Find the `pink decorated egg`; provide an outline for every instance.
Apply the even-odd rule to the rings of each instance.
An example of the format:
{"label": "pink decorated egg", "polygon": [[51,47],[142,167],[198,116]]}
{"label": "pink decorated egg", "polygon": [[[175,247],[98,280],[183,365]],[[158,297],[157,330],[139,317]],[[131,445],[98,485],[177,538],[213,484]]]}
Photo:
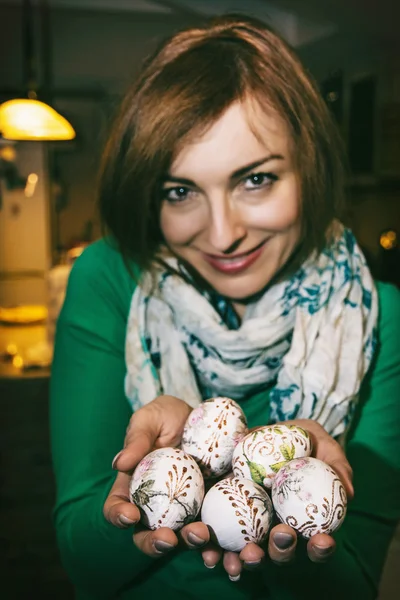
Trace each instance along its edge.
{"label": "pink decorated egg", "polygon": [[225,474],[231,470],[233,452],[238,442],[248,431],[246,418],[242,409],[234,400],[222,397],[216,397],[208,400],[192,411],[186,422],[183,433],[181,448],[195,459],[201,468],[204,478],[218,477]]}
{"label": "pink decorated egg", "polygon": [[344,486],[337,474],[330,466],[322,461],[312,457],[292,460],[280,469],[273,482],[272,489],[272,500],[277,515],[280,521],[292,527],[306,539],[318,533],[331,534],[341,526],[346,515],[347,503],[347,498]]}

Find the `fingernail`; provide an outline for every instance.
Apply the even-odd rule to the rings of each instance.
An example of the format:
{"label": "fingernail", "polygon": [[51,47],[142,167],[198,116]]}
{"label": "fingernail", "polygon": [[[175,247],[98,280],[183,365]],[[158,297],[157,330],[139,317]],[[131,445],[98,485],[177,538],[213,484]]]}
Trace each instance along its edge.
{"label": "fingernail", "polygon": [[191,532],[189,533],[188,533],[187,537],[190,544],[196,547],[200,547],[205,545],[207,543],[206,540],[203,539]]}
{"label": "fingernail", "polygon": [[326,558],[330,556],[334,552],[335,548],[331,546],[327,547],[323,547],[316,545],[313,546],[313,547],[316,554],[322,558]]}
{"label": "fingernail", "polygon": [[234,576],[233,575],[229,575],[229,579],[233,582],[236,582],[240,580],[240,574]]}
{"label": "fingernail", "polygon": [[119,515],[118,520],[119,518],[119,520],[123,526],[130,526],[135,524],[137,522],[131,519],[130,519],[124,515]]}
{"label": "fingernail", "polygon": [[173,545],[163,541],[159,540],[155,540],[153,543],[154,547],[158,553],[162,553],[163,554],[168,552],[172,550],[174,547]]}
{"label": "fingernail", "polygon": [[249,570],[253,570],[257,568],[261,563],[261,560],[257,560],[259,561],[245,562],[244,563],[245,568]]}
{"label": "fingernail", "polygon": [[273,541],[276,547],[281,550],[285,550],[289,548],[293,545],[295,541],[293,536],[289,534],[283,533],[276,533],[273,537]]}
{"label": "fingernail", "polygon": [[123,451],[120,451],[114,458],[112,462],[112,469],[116,469],[116,464],[120,456],[122,455]]}
{"label": "fingernail", "polygon": [[204,563],[205,567],[209,569],[214,569],[216,565],[217,564],[212,565],[208,565],[205,561]]}

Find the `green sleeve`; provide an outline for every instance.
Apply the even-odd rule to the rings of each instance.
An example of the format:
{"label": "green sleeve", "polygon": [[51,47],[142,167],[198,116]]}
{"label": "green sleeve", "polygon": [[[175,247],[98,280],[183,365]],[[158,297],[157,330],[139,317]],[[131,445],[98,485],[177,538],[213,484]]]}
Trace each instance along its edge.
{"label": "green sleeve", "polygon": [[345,531],[349,541],[359,556],[370,577],[377,586],[379,582],[388,547],[400,516],[400,291],[392,285],[380,283],[378,287],[380,302],[380,314],[378,347],[374,363],[363,385],[358,413],[354,422],[347,447],[347,455],[354,471],[355,496],[350,509],[350,517],[346,523]]}
{"label": "green sleeve", "polygon": [[347,515],[343,525],[336,535],[337,549],[333,559],[323,565],[312,564],[306,556],[305,548],[301,548],[295,564],[286,568],[270,566],[269,577],[273,600],[328,599],[353,600],[357,598],[364,600],[375,600],[388,547],[400,516],[400,293],[394,286],[378,283],[380,307],[378,333],[379,339],[374,361],[361,389],[360,400],[352,429],[348,435],[347,455],[354,471],[355,498],[349,505]]}
{"label": "green sleeve", "polygon": [[124,357],[125,326],[134,284],[119,254],[103,240],[89,247],[76,262],[70,275],[66,298],[58,323],[51,383],[51,441],[57,493],[54,517],[59,547],[64,566],[71,580],[84,597],[97,599],[111,596],[152,562],[133,546],[131,532],[117,529],[106,522],[102,513],[103,504],[115,477],[110,465],[114,456],[122,447],[127,425],[132,412],[124,393],[125,362]]}

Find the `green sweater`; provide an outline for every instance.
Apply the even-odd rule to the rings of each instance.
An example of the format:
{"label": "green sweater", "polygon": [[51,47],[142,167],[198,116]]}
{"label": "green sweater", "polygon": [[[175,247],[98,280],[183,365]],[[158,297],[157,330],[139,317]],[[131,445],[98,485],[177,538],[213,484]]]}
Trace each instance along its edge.
{"label": "green sweater", "polygon": [[[117,529],[106,522],[102,513],[103,504],[115,477],[111,467],[112,458],[122,447],[131,409],[124,393],[125,364],[124,353],[126,326],[130,303],[135,284],[117,251],[102,240],[90,246],[76,262],[70,276],[66,299],[59,318],[51,385],[51,428],[53,460],[57,484],[57,497],[54,516],[59,546],[64,566],[76,588],[78,599],[120,598],[125,599],[199,599],[238,600],[242,599],[307,600],[332,598],[370,600],[375,598],[387,549],[400,513],[400,293],[394,286],[378,283],[380,310],[378,350],[372,367],[362,387],[361,399],[347,446],[347,454],[354,471],[355,495],[342,528],[336,534],[337,550],[332,560],[324,565],[312,564],[307,557],[304,542],[300,540],[295,563],[289,566],[275,566],[268,558],[258,571],[244,573],[239,583],[232,583],[220,565],[211,571],[205,567],[199,551],[177,550],[170,556],[155,560],[143,555],[132,543],[132,531]],[[264,392],[242,402],[250,428],[268,422],[268,394]]]}

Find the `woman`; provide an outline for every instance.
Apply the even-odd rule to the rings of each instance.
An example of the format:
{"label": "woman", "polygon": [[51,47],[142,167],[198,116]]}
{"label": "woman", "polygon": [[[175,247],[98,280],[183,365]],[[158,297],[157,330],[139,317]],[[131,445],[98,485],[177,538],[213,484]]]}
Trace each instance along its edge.
{"label": "woman", "polygon": [[[57,485],[55,520],[63,562],[81,598],[230,598],[270,598],[278,600],[305,598],[375,598],[386,551],[399,515],[400,420],[399,411],[400,307],[398,291],[388,285],[374,284],[353,235],[338,223],[343,203],[343,174],[335,129],[322,99],[295,55],[275,33],[257,21],[233,16],[175,35],[149,60],[123,105],[106,150],[100,185],[100,211],[110,236],[90,246],[75,263],[59,322],[52,378],[52,442]],[[350,498],[356,490],[343,526],[334,537],[317,534],[306,544],[286,525],[276,525],[270,533],[267,549],[250,544],[238,555],[210,545],[208,528],[200,522],[187,525],[178,535],[166,528],[151,532],[137,526],[139,510],[128,501],[129,472],[152,448],[179,444],[184,422],[193,406],[215,395],[227,395],[240,401],[251,427],[282,421],[299,423],[311,433],[317,457],[331,464],[341,477]]]}

